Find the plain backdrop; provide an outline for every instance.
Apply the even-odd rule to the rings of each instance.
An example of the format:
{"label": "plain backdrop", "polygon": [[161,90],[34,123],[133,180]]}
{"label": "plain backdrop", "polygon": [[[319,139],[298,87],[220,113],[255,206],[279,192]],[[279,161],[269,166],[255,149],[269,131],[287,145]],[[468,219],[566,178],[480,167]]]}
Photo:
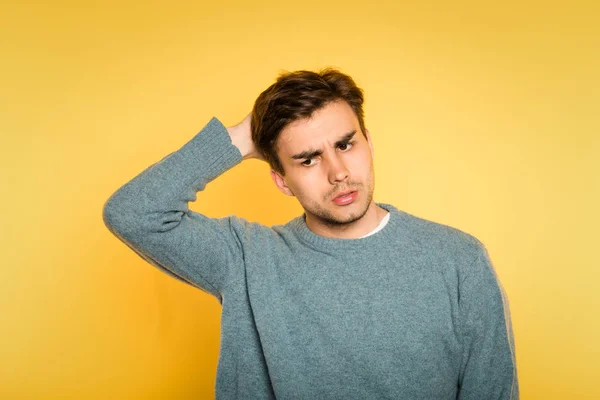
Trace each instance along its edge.
{"label": "plain backdrop", "polygon": [[[0,398],[14,399],[213,399],[219,348],[220,306],[216,299],[157,270],[119,241],[103,224],[102,207],[111,194],[145,168],[186,144],[214,115],[227,125],[236,124],[249,112],[257,95],[272,83],[280,72],[333,66],[351,75],[366,94],[365,117],[375,146],[375,200],[473,234],[485,244],[510,301],[522,399],[600,399],[600,264],[598,257],[600,143],[600,28],[598,2],[506,1],[334,1],[193,2],[112,0],[108,1],[4,2],[0,7],[0,150],[2,207],[0,298]],[[190,207],[214,218],[233,214],[268,225],[284,223],[303,212],[295,199],[279,193],[270,179],[268,165],[252,159],[237,166],[209,184]]]}

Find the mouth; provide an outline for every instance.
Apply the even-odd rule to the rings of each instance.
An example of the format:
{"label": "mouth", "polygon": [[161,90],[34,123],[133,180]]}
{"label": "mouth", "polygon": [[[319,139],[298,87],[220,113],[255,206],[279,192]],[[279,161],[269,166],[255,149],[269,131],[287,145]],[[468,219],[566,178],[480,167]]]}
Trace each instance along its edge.
{"label": "mouth", "polygon": [[341,193],[336,197],[333,200],[334,203],[338,205],[344,205],[351,204],[356,198],[358,194],[359,193],[355,190],[351,191],[346,191]]}

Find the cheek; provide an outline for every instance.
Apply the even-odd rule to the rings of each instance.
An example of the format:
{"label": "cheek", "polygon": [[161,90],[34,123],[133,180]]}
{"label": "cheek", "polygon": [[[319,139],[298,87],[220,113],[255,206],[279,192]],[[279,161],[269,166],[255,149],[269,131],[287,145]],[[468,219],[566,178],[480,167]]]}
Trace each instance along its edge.
{"label": "cheek", "polygon": [[359,153],[355,153],[348,162],[350,169],[351,173],[355,176],[367,176],[371,168],[372,160],[368,151],[366,152],[364,151]]}
{"label": "cheek", "polygon": [[322,197],[322,193],[326,190],[322,187],[325,182],[321,172],[316,169],[312,171],[307,171],[301,174],[295,175],[288,185],[295,195],[299,197],[316,199]]}

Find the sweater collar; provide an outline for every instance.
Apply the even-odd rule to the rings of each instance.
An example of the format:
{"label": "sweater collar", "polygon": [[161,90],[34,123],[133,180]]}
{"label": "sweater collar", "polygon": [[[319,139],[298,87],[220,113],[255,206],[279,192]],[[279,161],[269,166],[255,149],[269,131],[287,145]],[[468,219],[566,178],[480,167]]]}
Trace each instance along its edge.
{"label": "sweater collar", "polygon": [[337,249],[342,250],[352,250],[354,249],[361,250],[371,246],[376,243],[393,237],[395,229],[401,224],[405,214],[391,204],[381,203],[375,203],[380,207],[388,211],[390,215],[388,223],[381,230],[370,236],[352,239],[348,239],[330,238],[316,234],[309,229],[305,219],[306,215],[305,213],[289,222],[288,225],[300,240],[307,244],[320,249],[331,250]]}

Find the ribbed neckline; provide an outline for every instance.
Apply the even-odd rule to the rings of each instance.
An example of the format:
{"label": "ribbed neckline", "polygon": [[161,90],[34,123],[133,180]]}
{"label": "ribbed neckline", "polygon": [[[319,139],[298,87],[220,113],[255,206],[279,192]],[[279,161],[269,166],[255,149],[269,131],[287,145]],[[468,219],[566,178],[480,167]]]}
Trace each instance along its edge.
{"label": "ribbed neckline", "polygon": [[385,216],[382,219],[379,225],[370,232],[365,235],[364,235],[359,238],[364,238],[372,235],[378,232],[384,228],[387,224],[389,222],[390,214],[389,212],[386,212]]}
{"label": "ribbed neckline", "polygon": [[405,214],[392,205],[385,203],[375,203],[390,213],[390,217],[388,223],[381,230],[370,236],[352,239],[342,239],[325,237],[314,233],[307,227],[305,219],[305,213],[289,222],[288,226],[296,235],[299,239],[313,247],[325,250],[360,250],[369,247],[378,242],[389,239],[397,232],[397,228],[402,224]]}

